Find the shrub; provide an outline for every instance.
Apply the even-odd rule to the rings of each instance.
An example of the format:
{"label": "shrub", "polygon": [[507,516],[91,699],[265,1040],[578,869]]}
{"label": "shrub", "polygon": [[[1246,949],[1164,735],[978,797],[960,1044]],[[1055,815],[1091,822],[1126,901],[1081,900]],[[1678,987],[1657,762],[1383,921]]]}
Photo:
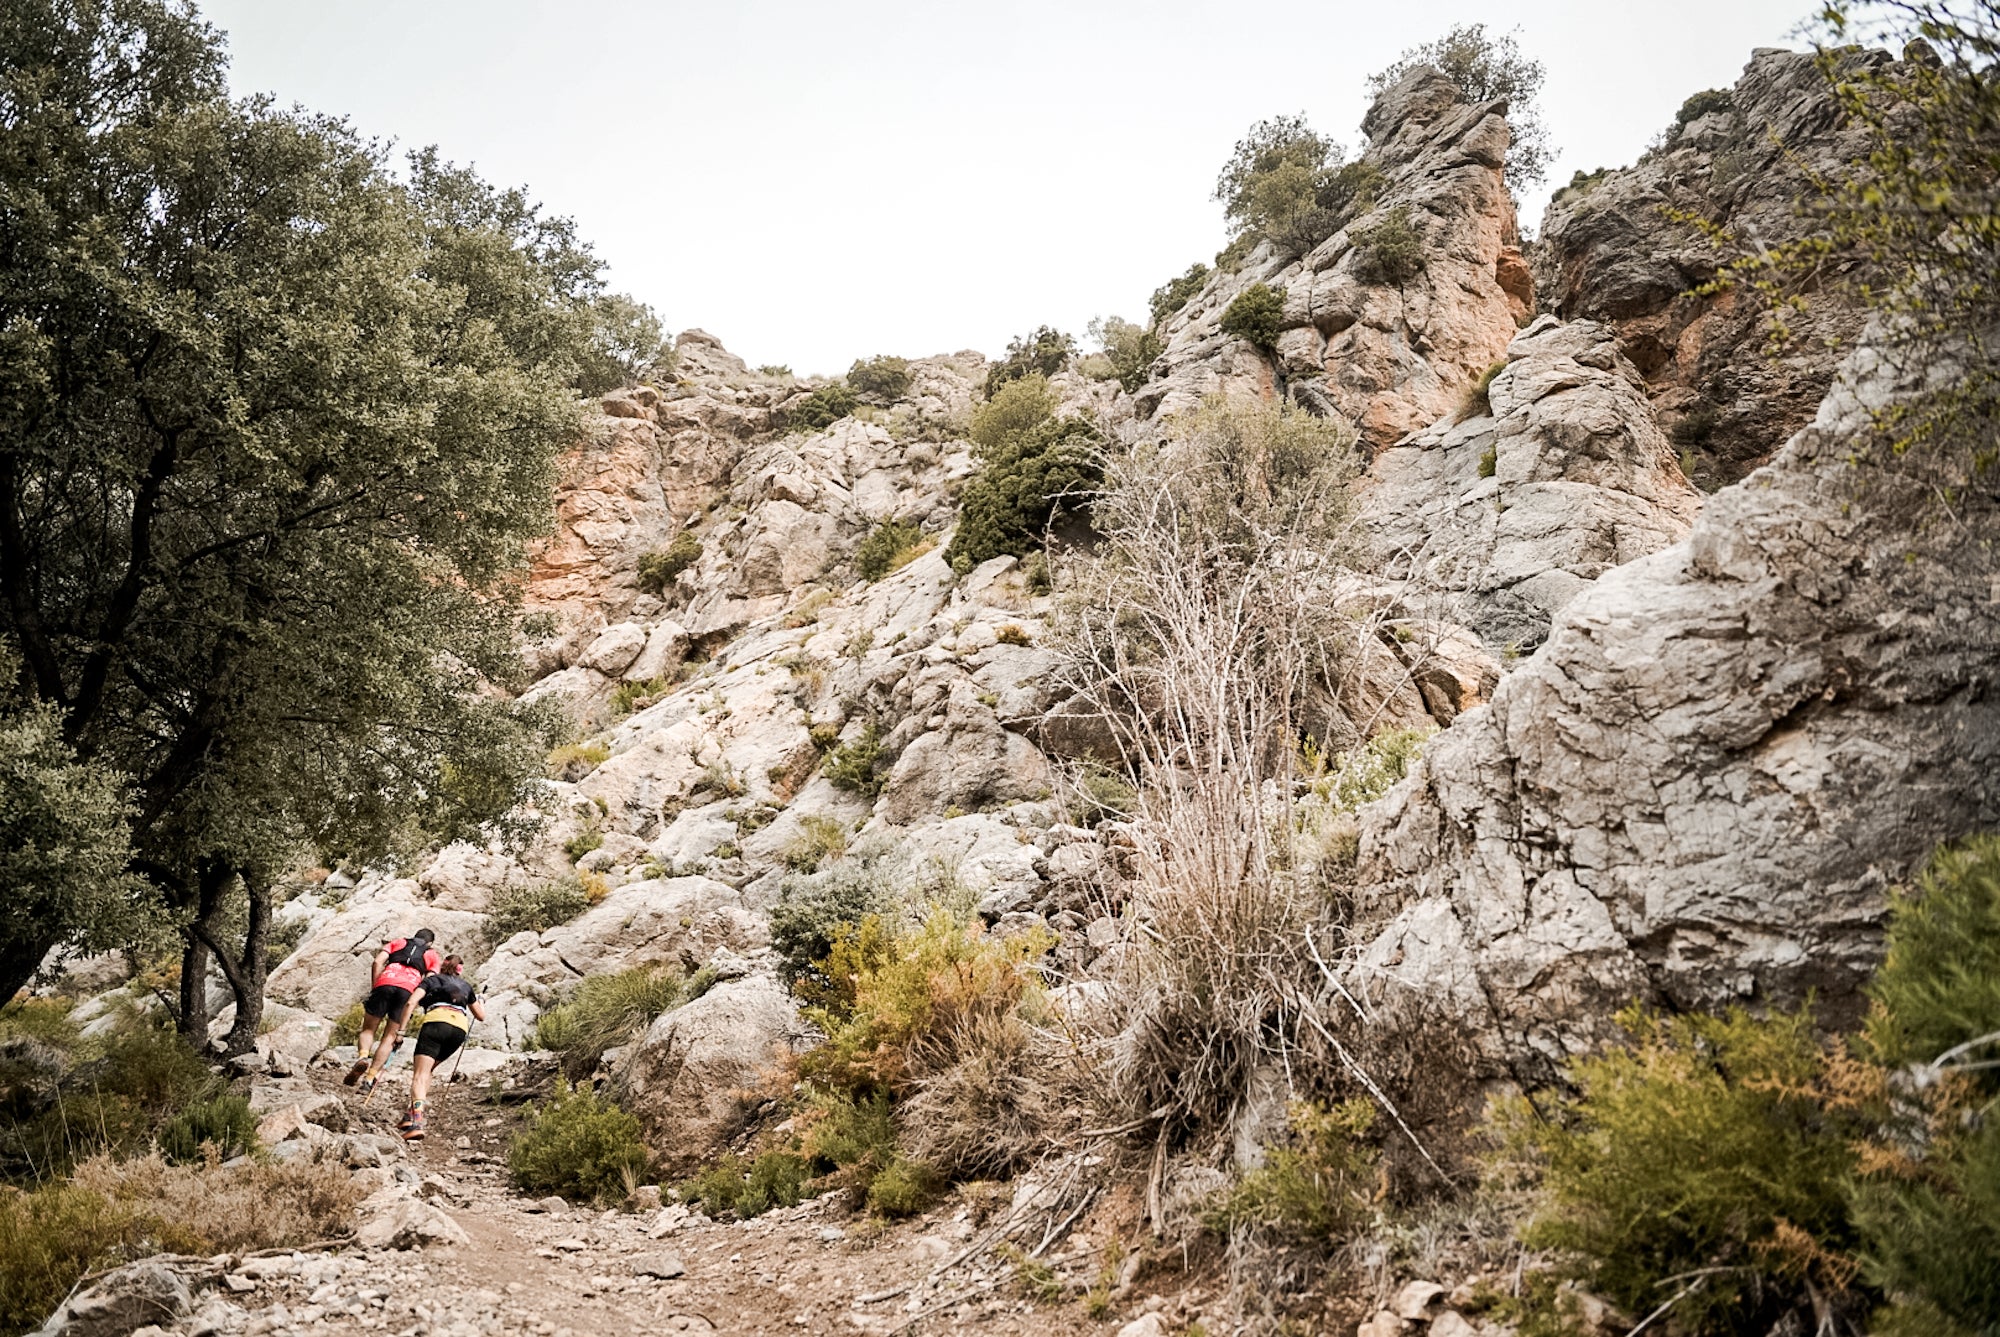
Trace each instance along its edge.
{"label": "shrub", "polygon": [[1152,365],[1164,350],[1164,341],[1152,330],[1114,316],[1093,320],[1086,333],[1099,343],[1105,359],[1105,373],[1100,379],[1116,379],[1126,392],[1134,392],[1148,379]]}
{"label": "shrub", "polygon": [[1279,116],[1256,123],[1236,147],[1218,179],[1214,193],[1240,237],[1260,237],[1293,254],[1303,254],[1334,233],[1357,204],[1371,198],[1380,186],[1381,172],[1368,163],[1342,164],[1344,151],[1338,143],[1311,130],[1302,116]]}
{"label": "shrub", "polygon": [[1010,341],[1006,356],[989,368],[984,384],[984,393],[989,399],[1006,383],[1032,375],[1051,377],[1065,368],[1077,352],[1075,338],[1048,326],[1041,326],[1031,334]]}
{"label": "shrub", "polygon": [[1399,206],[1386,212],[1380,220],[1366,228],[1351,230],[1350,235],[1357,252],[1356,275],[1362,282],[1400,287],[1415,278],[1424,267],[1425,256],[1423,239],[1411,222],[1409,208]]}
{"label": "shrub", "polygon": [[1201,290],[1206,284],[1210,271],[1207,265],[1196,262],[1182,275],[1170,280],[1154,291],[1149,300],[1149,313],[1152,327],[1156,330],[1164,324],[1168,318],[1182,310]]}
{"label": "shrub", "polygon": [[1673,1310],[1679,1324],[1693,1332],[1763,1331],[1799,1297],[1808,1281],[1837,1294],[1852,1275],[1839,1255],[1854,1244],[1841,1185],[1854,1165],[1851,1119],[1836,1110],[1824,1091],[1823,1061],[1809,1013],[1777,1014],[1763,1022],[1738,1009],[1723,1017],[1656,1017],[1634,1010],[1620,1015],[1634,1046],[1577,1062],[1571,1075],[1579,1092],[1546,1121],[1517,1100],[1500,1117],[1510,1143],[1545,1163],[1543,1206],[1523,1236],[1530,1245],[1565,1251],[1580,1281],[1635,1313],[1644,1315],[1674,1294],[1660,1290],[1665,1278],[1686,1289]]}
{"label": "shrub", "polygon": [[701,994],[712,976],[700,971],[690,979],[668,965],[653,964],[609,974],[586,976],[564,999],[542,1013],[536,1025],[536,1046],[559,1053],[564,1075],[572,1081],[583,1081],[595,1071],[605,1052],[634,1040],[655,1018]]}
{"label": "shrub", "polygon": [[571,877],[525,887],[507,887],[495,892],[489,903],[484,932],[487,942],[496,945],[521,932],[543,933],[584,913],[592,902],[580,878]]}
{"label": "shrub", "polygon": [[886,406],[902,398],[909,390],[911,379],[908,360],[884,355],[853,363],[845,379],[848,385],[862,397],[873,403]]}
{"label": "shrub", "polygon": [[[2000,1312],[2000,1120],[1994,1117],[2000,1069],[1989,1065],[2000,1052],[2000,936],[2000,837],[1985,836],[1937,852],[1910,894],[1899,896],[1892,907],[1887,958],[1869,990],[1876,1004],[1867,1029],[1868,1049],[1883,1063],[1921,1073],[1914,1098],[1897,1104],[1864,1158],[1868,1170],[1855,1187],[1854,1202],[1868,1278],[1896,1299],[1882,1322],[1898,1332],[1978,1332]],[[1960,1053],[1939,1067],[1939,1059],[1955,1050]]]}
{"label": "shrub", "polygon": [[1243,1226],[1260,1226],[1320,1241],[1337,1241],[1371,1217],[1378,1171],[1372,1146],[1366,1141],[1374,1122],[1374,1108],[1364,1101],[1348,1101],[1329,1107],[1294,1101],[1289,1112],[1290,1145],[1270,1148],[1264,1165],[1248,1173],[1227,1194],[1211,1214],[1211,1223],[1221,1231]]}
{"label": "shrub", "polygon": [[1490,445],[1482,453],[1477,463],[1477,470],[1479,478],[1491,478],[1497,475],[1497,446]]}
{"label": "shrub", "polygon": [[593,823],[564,843],[564,851],[570,862],[576,863],[590,853],[602,847],[604,840],[603,832]]}
{"label": "shrub", "polygon": [[690,530],[682,530],[664,549],[656,549],[641,556],[636,567],[639,587],[657,596],[663,595],[682,572],[692,567],[702,555],[703,546],[699,538]]}
{"label": "shrub", "polygon": [[1022,556],[1041,544],[1051,524],[1061,515],[1082,508],[1102,476],[1098,455],[1102,441],[1096,429],[1079,417],[1045,421],[1010,437],[985,452],[981,470],[969,480],[962,495],[960,522],[945,556],[955,569],[969,567],[1004,554]]}
{"label": "shrub", "polygon": [[786,847],[783,857],[787,865],[797,871],[808,873],[817,871],[824,861],[841,858],[848,848],[849,828],[844,821],[815,813],[801,819],[799,833]]}
{"label": "shrub", "polygon": [[1033,638],[1024,628],[1014,623],[1007,623],[998,628],[996,632],[997,643],[1025,647],[1034,645]]}
{"label": "shrub", "polygon": [[622,1199],[645,1173],[651,1159],[641,1140],[638,1118],[586,1087],[563,1087],[533,1115],[508,1148],[508,1166],[515,1186],[531,1194],[558,1194],[576,1201]]}
{"label": "shrub", "polygon": [[1704,116],[1715,113],[1733,111],[1733,96],[1730,89],[1709,89],[1690,95],[1681,105],[1676,115],[1675,124],[1677,128],[1683,128]]}
{"label": "shrub", "polygon": [[1127,778],[1100,767],[1090,767],[1081,772],[1076,779],[1077,796],[1071,807],[1071,819],[1079,825],[1094,827],[1105,821],[1126,818],[1137,810],[1139,797],[1136,789]]}
{"label": "shrub", "polygon": [[1051,418],[1057,405],[1046,378],[1038,373],[1011,380],[973,410],[968,438],[984,452],[992,452]]}
{"label": "shrub", "polygon": [[556,747],[548,755],[546,763],[549,777],[573,783],[579,781],[610,757],[610,750],[607,744],[594,742]]}
{"label": "shrub", "polygon": [[1483,24],[1455,25],[1445,36],[1405,51],[1396,62],[1368,79],[1371,96],[1378,97],[1418,66],[1430,66],[1445,75],[1471,103],[1481,103],[1497,99],[1507,99],[1510,137],[1506,163],[1508,179],[1519,188],[1541,181],[1554,151],[1540,116],[1538,95],[1546,74],[1541,63],[1523,56],[1512,34],[1490,39]]}
{"label": "shrub", "polygon": [[361,1028],[367,1018],[362,1001],[357,1001],[352,1004],[335,1019],[328,1043],[332,1046],[353,1045],[357,1043]]}
{"label": "shrub", "polygon": [[727,1153],[700,1173],[680,1186],[680,1198],[690,1204],[700,1204],[712,1216],[732,1211],[738,1218],[747,1220],[773,1208],[795,1206],[813,1194],[807,1191],[812,1169],[804,1157],[789,1151],[768,1151],[751,1160]]}
{"label": "shrub", "polygon": [[670,694],[676,684],[672,678],[663,675],[641,682],[621,681],[614,690],[611,704],[615,716],[625,716],[653,706]]}
{"label": "shrub", "polygon": [[876,581],[901,568],[930,548],[931,544],[915,521],[885,520],[876,525],[857,547],[855,558],[856,571],[867,581]]}
{"label": "shrub", "polygon": [[1697,447],[1707,444],[1721,420],[1721,413],[1717,405],[1702,403],[1679,416],[1668,430],[1669,437],[1675,444],[1687,447]]}
{"label": "shrub", "polygon": [[770,914],[771,943],[780,956],[779,973],[786,983],[806,996],[817,997],[829,985],[822,968],[842,931],[850,929],[870,916],[887,912],[894,901],[893,893],[879,874],[858,864],[845,864],[811,878],[787,878],[782,885],[779,901]]}
{"label": "shrub", "polygon": [[826,752],[821,770],[835,786],[871,799],[879,796],[886,779],[877,773],[882,754],[879,730],[870,720],[852,742],[835,746]]}
{"label": "shrub", "polygon": [[1459,417],[1462,421],[1491,414],[1490,389],[1493,382],[1508,364],[1504,359],[1491,363],[1474,383],[1468,386],[1461,400]]}
{"label": "shrub", "polygon": [[864,1200],[870,1210],[883,1217],[896,1218],[913,1216],[929,1208],[943,1191],[943,1178],[925,1163],[899,1156],[870,1179]]}
{"label": "shrub", "polygon": [[1221,321],[1222,332],[1244,339],[1267,353],[1273,350],[1282,328],[1284,291],[1257,282],[1242,290],[1226,310]]}
{"label": "shrub", "polygon": [[859,403],[858,397],[852,389],[840,382],[832,382],[814,390],[802,400],[798,406],[787,411],[787,426],[793,429],[820,430],[852,414]]}
{"label": "shrub", "polygon": [[24,1331],[35,1329],[85,1275],[164,1250],[204,1255],[301,1245],[344,1232],[360,1194],[345,1168],[296,1162],[196,1168],[170,1166],[155,1156],[118,1163],[101,1157],[80,1166],[73,1182],[51,1183],[28,1193],[0,1193],[0,1329]]}
{"label": "shrub", "polygon": [[246,1154],[255,1148],[257,1121],[245,1098],[232,1094],[220,1094],[189,1105],[165,1124],[158,1139],[161,1152],[170,1163],[193,1164],[204,1160],[209,1147],[223,1160]]}

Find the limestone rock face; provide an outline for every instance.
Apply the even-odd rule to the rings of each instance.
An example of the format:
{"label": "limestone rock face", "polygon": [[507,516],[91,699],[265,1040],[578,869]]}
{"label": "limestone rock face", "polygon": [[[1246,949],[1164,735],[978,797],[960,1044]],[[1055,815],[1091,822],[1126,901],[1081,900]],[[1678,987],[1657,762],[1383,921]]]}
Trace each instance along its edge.
{"label": "limestone rock face", "polygon": [[1587,320],[1565,326],[1546,316],[1511,341],[1505,368],[1489,386],[1490,413],[1417,432],[1379,455],[1370,468],[1362,511],[1376,571],[1432,594],[1440,612],[1470,626],[1494,646],[1534,647],[1546,633],[1552,616],[1605,571],[1668,546],[1685,535],[1700,507],[1700,493],[1686,480],[1647,403],[1637,371],[1619,352],[1611,329]]}
{"label": "limestone rock face", "polygon": [[647,965],[667,965],[693,971],[719,950],[750,951],[764,945],[769,936],[762,917],[747,912],[736,889],[704,877],[639,881],[619,887],[577,919],[538,935],[523,932],[499,946],[480,971],[480,985],[488,1016],[485,1038],[509,1048],[530,1048],[535,1018],[561,991],[589,974],[613,973]]}
{"label": "limestone rock face", "polygon": [[807,1035],[793,1000],[775,977],[757,975],[721,983],[699,998],[659,1018],[635,1046],[621,1075],[635,1110],[653,1131],[652,1143],[672,1169],[691,1167],[715,1152],[738,1130],[744,1109],[782,1072],[784,1061]]}
{"label": "limestone rock face", "polygon": [[[1284,255],[1265,243],[1233,274],[1221,273],[1165,327],[1168,348],[1134,399],[1139,414],[1150,417],[1185,411],[1214,393],[1287,394],[1319,410],[1338,412],[1359,425],[1365,440],[1378,448],[1439,419],[1504,349],[1533,306],[1503,171],[1509,135],[1503,102],[1471,104],[1438,72],[1421,68],[1381,95],[1363,124],[1371,142],[1362,159],[1384,174],[1375,204],[1303,257]],[[1273,358],[1220,331],[1221,316],[1240,291],[1257,282],[1285,289],[1284,329]],[[1405,218],[1420,236],[1424,264],[1416,276],[1397,286],[1374,278],[1358,237],[1393,217]]]}
{"label": "limestone rock face", "polygon": [[177,1271],[162,1262],[140,1261],[115,1270],[64,1303],[37,1332],[34,1337],[125,1337],[141,1327],[171,1325],[191,1311],[194,1302],[189,1284]]}
{"label": "limestone rock face", "polygon": [[1450,1008],[1525,1074],[1599,1039],[1613,1009],[1637,997],[1688,1009],[1743,1000],[1796,1005],[1810,989],[1835,1017],[1858,1010],[1857,989],[1879,960],[1885,893],[1938,843],[2000,822],[2000,572],[1990,539],[2000,521],[1993,495],[1965,495],[1951,524],[1921,481],[1890,475],[1864,483],[1844,464],[1854,436],[1901,386],[1862,349],[1818,415],[1769,465],[1713,497],[1684,542],[1603,575],[1562,610],[1544,647],[1499,684],[1492,701],[1435,738],[1409,779],[1364,815],[1363,870],[1378,931],[1356,975],[1402,982]]}
{"label": "limestone rock face", "polygon": [[[1814,293],[1808,310],[1786,317],[1798,335],[1778,358],[1765,355],[1766,322],[1754,305],[1734,293],[1692,296],[1727,257],[1696,229],[1669,216],[1669,211],[1713,221],[1748,248],[1794,241],[1818,225],[1794,203],[1815,193],[1810,176],[1834,177],[1868,151],[1868,135],[1844,120],[1812,52],[1759,49],[1728,94],[1728,104],[1677,127],[1636,165],[1589,178],[1557,194],[1545,217],[1534,257],[1544,305],[1565,319],[1587,318],[1610,324],[1668,422],[1685,422],[1684,444],[1703,461],[1697,476],[1710,488],[1740,479],[1811,420],[1843,353],[1830,340],[1851,345],[1864,320],[1861,310],[1829,290]],[[1849,54],[1849,61],[1879,64],[1891,59],[1880,51]]]}

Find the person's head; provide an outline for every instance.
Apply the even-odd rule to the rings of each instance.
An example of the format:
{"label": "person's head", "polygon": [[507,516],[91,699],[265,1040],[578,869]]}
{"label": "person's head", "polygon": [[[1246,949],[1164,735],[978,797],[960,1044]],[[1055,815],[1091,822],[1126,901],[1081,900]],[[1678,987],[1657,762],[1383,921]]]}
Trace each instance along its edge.
{"label": "person's head", "polygon": [[433,942],[435,938],[435,932],[427,926],[416,931],[412,936],[414,940],[421,941],[427,945]]}
{"label": "person's head", "polygon": [[440,968],[442,974],[449,976],[457,976],[462,974],[463,963],[462,958],[457,955],[449,955],[442,961]]}

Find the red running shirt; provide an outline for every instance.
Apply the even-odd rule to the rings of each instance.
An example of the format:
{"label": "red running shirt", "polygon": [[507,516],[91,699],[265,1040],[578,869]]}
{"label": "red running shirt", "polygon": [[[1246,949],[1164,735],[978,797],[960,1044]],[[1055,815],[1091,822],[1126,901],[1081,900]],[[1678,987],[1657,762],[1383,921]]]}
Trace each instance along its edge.
{"label": "red running shirt", "polygon": [[441,954],[426,946],[419,957],[416,951],[417,944],[411,939],[397,938],[385,943],[384,948],[391,958],[374,980],[376,986],[389,986],[413,990],[420,984],[425,976],[437,971],[442,961]]}

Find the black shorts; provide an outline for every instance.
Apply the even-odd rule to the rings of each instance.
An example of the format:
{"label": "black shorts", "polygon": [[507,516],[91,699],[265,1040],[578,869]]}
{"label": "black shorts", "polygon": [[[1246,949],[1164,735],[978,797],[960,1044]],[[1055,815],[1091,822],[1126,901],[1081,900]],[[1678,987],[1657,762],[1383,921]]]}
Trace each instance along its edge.
{"label": "black shorts", "polygon": [[435,1062],[441,1062],[449,1058],[461,1048],[467,1037],[467,1032],[450,1022],[426,1022],[419,1031],[415,1049],[415,1057],[429,1057]]}
{"label": "black shorts", "polygon": [[369,1017],[398,1019],[411,998],[412,990],[398,986],[383,984],[374,987],[363,1004],[364,1012]]}

